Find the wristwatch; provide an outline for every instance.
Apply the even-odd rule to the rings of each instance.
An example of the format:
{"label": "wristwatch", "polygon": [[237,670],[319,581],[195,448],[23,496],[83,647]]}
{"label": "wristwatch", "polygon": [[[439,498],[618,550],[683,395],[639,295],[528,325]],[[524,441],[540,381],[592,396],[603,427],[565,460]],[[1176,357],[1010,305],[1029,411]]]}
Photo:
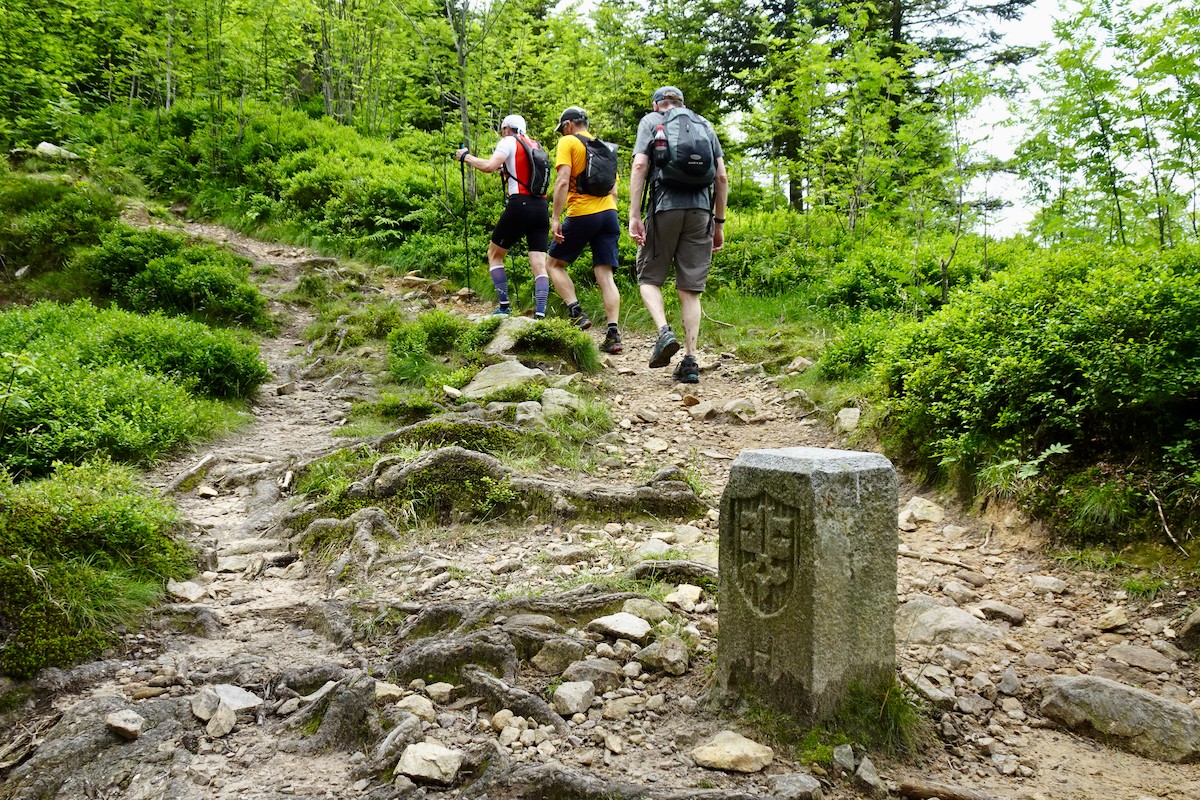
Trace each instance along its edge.
{"label": "wristwatch", "polygon": [[726,219],[721,217],[716,217],[714,214],[714,221],[717,223],[724,224],[726,221]]}

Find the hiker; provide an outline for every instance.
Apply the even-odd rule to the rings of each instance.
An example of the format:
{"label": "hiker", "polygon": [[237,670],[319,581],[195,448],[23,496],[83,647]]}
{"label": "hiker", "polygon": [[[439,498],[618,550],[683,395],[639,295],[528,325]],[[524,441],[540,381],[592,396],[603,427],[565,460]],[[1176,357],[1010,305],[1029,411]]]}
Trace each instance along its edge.
{"label": "hiker", "polygon": [[[584,331],[593,325],[579,304],[573,283],[566,269],[590,244],[596,282],[600,289],[607,321],[605,338],[601,348],[604,352],[616,354],[623,349],[617,323],[620,309],[620,295],[614,279],[614,272],[618,265],[619,220],[616,209],[617,183],[615,150],[592,136],[588,130],[588,116],[582,108],[571,105],[562,112],[556,129],[562,135],[557,144],[555,161],[556,177],[553,192],[552,241],[549,252],[548,268],[555,290],[567,305],[571,322]],[[566,219],[560,219],[565,207]]]}
{"label": "hiker", "polygon": [[460,161],[486,174],[501,171],[506,200],[506,205],[495,226],[487,251],[488,264],[498,300],[494,315],[509,315],[511,311],[507,277],[504,264],[507,251],[524,237],[527,242],[530,267],[534,277],[535,319],[544,319],[550,284],[546,269],[549,234],[547,190],[549,183],[549,159],[538,143],[526,135],[526,120],[518,114],[510,114],[501,121],[501,138],[489,160],[471,155],[466,148],[457,149],[456,157]]}
{"label": "hiker", "polygon": [[640,295],[659,332],[649,363],[652,368],[667,367],[680,347],[666,318],[662,289],[674,261],[676,290],[679,297],[686,351],[673,373],[675,382],[699,383],[699,368],[695,357],[701,316],[700,297],[705,288],[713,252],[723,247],[728,183],[720,142],[708,121],[686,108],[681,90],[667,85],[653,92],[652,111],[640,120],[635,143],[630,185],[629,234],[638,246],[637,271]]}

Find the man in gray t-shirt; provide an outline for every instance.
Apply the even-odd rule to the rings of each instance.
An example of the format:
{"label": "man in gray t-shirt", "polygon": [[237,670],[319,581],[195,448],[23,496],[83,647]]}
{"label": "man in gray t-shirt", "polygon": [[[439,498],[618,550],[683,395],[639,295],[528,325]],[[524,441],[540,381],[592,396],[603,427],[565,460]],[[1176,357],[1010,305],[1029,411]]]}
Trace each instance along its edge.
{"label": "man in gray t-shirt", "polygon": [[653,368],[666,367],[680,346],[666,320],[662,289],[674,261],[676,285],[685,335],[685,355],[674,371],[673,379],[686,383],[698,383],[699,370],[695,357],[701,314],[700,295],[704,291],[713,252],[723,245],[728,182],[720,143],[710,124],[702,118],[695,116],[708,132],[716,165],[716,173],[712,186],[694,187],[669,186],[662,181],[660,171],[651,161],[650,150],[667,113],[673,108],[684,108],[682,92],[674,86],[663,86],[653,94],[651,112],[640,120],[635,146],[630,186],[629,233],[639,247],[637,259],[638,281],[643,302],[660,331],[648,364]]}

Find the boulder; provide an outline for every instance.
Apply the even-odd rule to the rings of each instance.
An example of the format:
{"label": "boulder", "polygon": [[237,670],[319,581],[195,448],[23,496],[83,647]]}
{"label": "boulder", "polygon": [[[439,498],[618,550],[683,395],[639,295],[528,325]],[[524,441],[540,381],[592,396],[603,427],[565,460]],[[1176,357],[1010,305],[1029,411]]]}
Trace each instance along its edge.
{"label": "boulder", "polygon": [[981,643],[993,641],[1000,638],[1000,633],[962,609],[943,606],[934,598],[927,596],[918,596],[897,608],[895,629],[897,641],[902,642],[931,644],[944,643]]}
{"label": "boulder", "polygon": [[1045,681],[1040,713],[1076,732],[1096,738],[1143,757],[1166,762],[1187,762],[1200,760],[1200,718],[1189,706],[1116,681],[1089,676],[1074,677],[1052,676]]}

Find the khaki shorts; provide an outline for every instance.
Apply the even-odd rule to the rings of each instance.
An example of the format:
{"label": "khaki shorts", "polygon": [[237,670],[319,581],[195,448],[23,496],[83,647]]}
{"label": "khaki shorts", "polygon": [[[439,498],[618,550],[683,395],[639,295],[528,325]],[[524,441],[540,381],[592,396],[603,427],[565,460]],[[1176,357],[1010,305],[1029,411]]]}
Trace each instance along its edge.
{"label": "khaki shorts", "polygon": [[713,246],[712,214],[706,209],[678,209],[657,212],[646,219],[646,244],[638,249],[637,261],[638,283],[661,287],[666,281],[673,261],[675,265],[675,280],[677,289],[697,293],[704,291],[712,258]]}

